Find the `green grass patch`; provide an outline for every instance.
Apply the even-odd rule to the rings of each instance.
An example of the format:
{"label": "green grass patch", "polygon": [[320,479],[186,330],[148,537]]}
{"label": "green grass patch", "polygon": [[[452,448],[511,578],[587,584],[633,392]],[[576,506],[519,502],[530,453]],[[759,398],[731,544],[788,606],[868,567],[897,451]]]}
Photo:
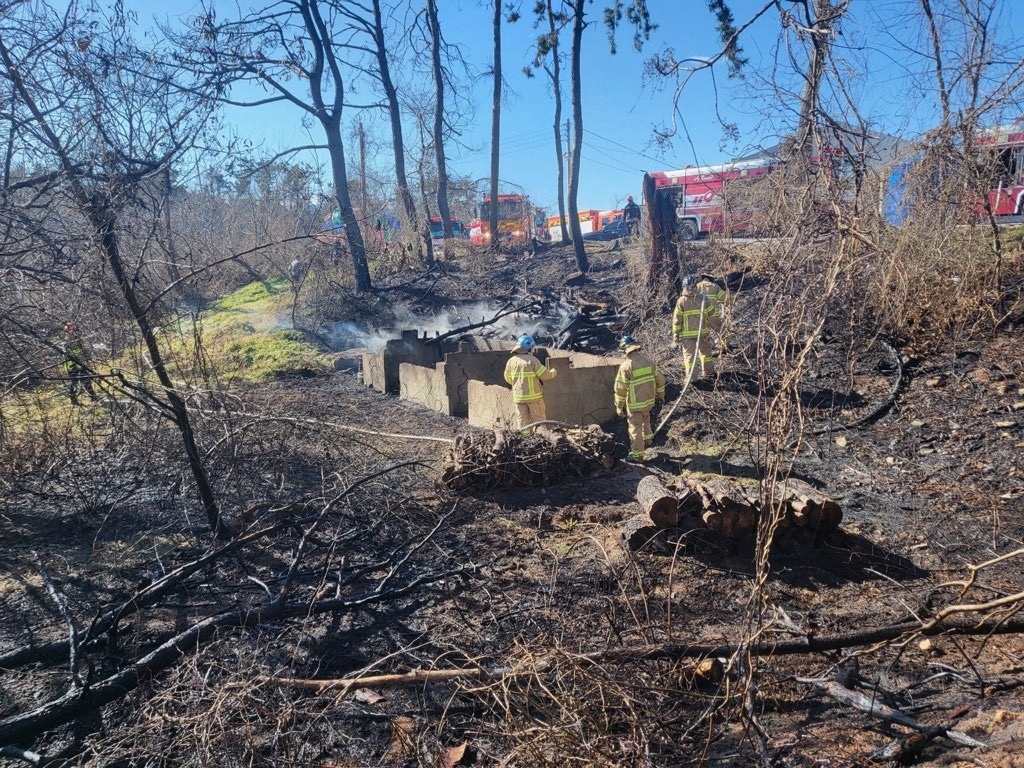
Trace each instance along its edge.
{"label": "green grass patch", "polygon": [[265,281],[255,281],[224,296],[212,303],[215,311],[228,312],[241,312],[265,309],[281,305],[283,298],[285,305],[290,297],[288,281],[282,278],[272,278]]}
{"label": "green grass patch", "polygon": [[293,296],[288,280],[276,278],[251,283],[216,300],[202,316],[203,344],[213,366],[222,375],[234,380],[258,381],[300,370],[328,370],[327,361],[321,350],[300,331],[283,327],[290,325]]}
{"label": "green grass patch", "polygon": [[252,333],[243,337],[227,340],[221,348],[227,365],[218,364],[218,368],[225,368],[224,373],[248,380],[262,380],[300,370],[327,370],[325,358],[320,351],[306,341],[304,334],[293,329],[261,333]]}

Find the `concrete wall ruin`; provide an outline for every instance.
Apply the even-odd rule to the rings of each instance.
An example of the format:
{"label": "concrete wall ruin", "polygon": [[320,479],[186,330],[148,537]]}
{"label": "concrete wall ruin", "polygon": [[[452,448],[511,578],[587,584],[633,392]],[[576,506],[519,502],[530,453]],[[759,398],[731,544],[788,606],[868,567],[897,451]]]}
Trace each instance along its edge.
{"label": "concrete wall ruin", "polygon": [[442,359],[442,345],[430,341],[426,335],[421,338],[416,330],[404,330],[399,339],[393,339],[386,342],[384,349],[374,354],[366,353],[362,356],[363,383],[384,394],[400,394],[400,366],[404,361],[420,366],[431,366]]}
{"label": "concrete wall ruin", "polygon": [[[511,344],[473,337],[437,343],[412,331],[403,331],[401,339],[388,341],[381,353],[362,355],[364,384],[384,393],[396,393],[405,399],[448,415],[465,418],[475,426],[489,428],[515,424],[516,411],[503,375]],[[556,350],[538,349],[535,354],[558,372],[558,376],[545,384],[545,401],[548,418],[575,424],[603,423],[614,419],[613,385],[619,361],[594,355]]]}
{"label": "concrete wall ruin", "polygon": [[[620,361],[588,354],[551,350],[546,364],[558,371],[558,377],[544,384],[544,397],[546,412],[549,419],[575,424],[607,423],[615,418],[614,401],[614,381]],[[468,419],[471,425],[486,428],[507,427],[517,423],[517,412],[511,396],[511,389],[504,385],[496,386],[477,381],[470,381],[468,385],[469,407]]]}

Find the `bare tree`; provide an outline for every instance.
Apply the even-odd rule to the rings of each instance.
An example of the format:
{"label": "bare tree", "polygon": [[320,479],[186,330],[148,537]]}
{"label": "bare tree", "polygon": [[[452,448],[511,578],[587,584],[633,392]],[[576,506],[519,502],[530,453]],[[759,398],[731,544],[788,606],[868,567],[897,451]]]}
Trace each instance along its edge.
{"label": "bare tree", "polygon": [[[270,103],[291,103],[320,125],[325,137],[335,195],[347,237],[356,291],[370,291],[372,287],[362,232],[351,201],[345,150],[342,134],[342,118],[345,109],[379,105],[354,105],[346,100],[346,77],[342,54],[344,41],[337,39],[342,11],[338,4],[323,0],[280,0],[264,8],[232,20],[218,21],[212,10],[199,17],[196,36],[187,47],[191,65],[201,72],[209,72],[220,80],[220,98],[223,103],[257,108]],[[269,92],[265,98],[237,99],[232,97],[230,89],[234,83],[256,84]]]}
{"label": "bare tree", "polygon": [[586,254],[581,225],[579,220],[578,201],[583,134],[582,97],[582,78],[581,67],[583,31],[586,25],[584,17],[586,0],[569,0],[567,4],[571,15],[572,26],[571,47],[571,94],[573,138],[570,154],[568,189],[568,212],[570,229],[576,263],[581,273],[589,272],[589,261]]}
{"label": "bare tree", "polygon": [[[369,9],[356,3],[338,5],[341,16],[346,19],[353,29],[369,38],[374,66],[366,68],[371,76],[380,83],[385,98],[395,163],[395,177],[398,194],[408,226],[419,229],[422,246],[425,250],[427,264],[433,262],[433,252],[429,229],[429,216],[424,224],[419,223],[415,202],[410,187],[406,165],[406,149],[403,129],[401,101],[392,74],[392,68],[388,52],[396,40],[389,38],[380,0],[372,0]],[[355,41],[348,41],[342,46],[347,50],[358,53],[361,47]]]}
{"label": "bare tree", "polygon": [[493,0],[493,19],[492,23],[493,39],[493,57],[492,74],[493,78],[491,140],[489,226],[491,236],[490,245],[491,250],[496,251],[500,248],[500,234],[498,224],[498,191],[500,168],[500,129],[502,86],[501,32],[502,14],[502,0]]}
{"label": "bare tree", "polygon": [[449,238],[453,235],[448,198],[448,176],[444,142],[445,131],[445,73],[442,64],[441,50],[443,44],[436,0],[427,0],[426,12],[430,38],[431,64],[435,95],[433,128],[437,178],[437,205],[442,224],[444,236]]}
{"label": "bare tree", "polygon": [[[535,45],[535,56],[531,65],[524,70],[527,75],[532,77],[534,69],[543,68],[551,83],[554,103],[553,132],[557,172],[557,200],[562,242],[568,242],[570,238],[567,224],[564,175],[565,161],[562,138],[561,54],[559,48],[559,34],[567,19],[563,11],[555,9],[552,0],[544,0],[535,6],[536,24],[547,23],[547,31],[539,36]],[[550,56],[550,66],[546,62]]]}
{"label": "bare tree", "polygon": [[[141,336],[158,388],[115,374],[109,380],[126,395],[154,409],[176,426],[209,526],[220,539],[230,537],[199,450],[185,397],[172,377],[157,331],[158,292],[148,285],[145,250],[135,250],[124,228],[131,209],[140,210],[148,186],[158,190],[156,200],[163,197],[165,170],[193,147],[212,113],[213,91],[211,83],[177,80],[180,74],[154,63],[154,57],[136,48],[127,31],[127,21],[116,8],[109,33],[100,38],[83,19],[73,13],[63,18],[51,16],[46,8],[29,10],[0,42],[0,75],[13,93],[11,137],[25,155],[33,157],[36,170],[18,183],[19,188],[32,191],[32,200],[46,200],[46,206],[18,206],[17,200],[6,195],[5,214],[15,221],[27,215],[37,218],[31,232],[42,234],[40,216],[57,215],[86,224],[89,248],[100,255],[113,276],[123,306]],[[154,232],[160,220],[159,202],[148,211]],[[110,65],[115,59],[122,65],[115,69]]]}
{"label": "bare tree", "polygon": [[[584,14],[589,0],[565,0],[562,13],[572,24],[571,49],[571,91],[573,139],[570,156],[568,191],[568,208],[575,260],[581,273],[589,272],[589,261],[586,255],[578,211],[578,196],[583,139],[582,80],[581,67],[583,32],[588,24]],[[622,0],[615,0],[614,5],[604,8],[604,22],[607,29],[612,53],[616,52],[615,35],[624,13],[628,21],[634,28],[633,46],[639,51],[653,28],[645,0],[632,0],[624,10]]]}

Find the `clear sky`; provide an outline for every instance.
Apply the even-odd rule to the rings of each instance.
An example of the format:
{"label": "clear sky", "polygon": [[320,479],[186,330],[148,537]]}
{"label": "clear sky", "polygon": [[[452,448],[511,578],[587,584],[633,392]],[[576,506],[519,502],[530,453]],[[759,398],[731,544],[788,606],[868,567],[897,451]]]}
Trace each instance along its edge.
{"label": "clear sky", "polygon": [[[627,193],[638,196],[644,171],[720,162],[772,144],[792,125],[793,96],[783,100],[768,82],[798,88],[774,67],[781,32],[778,13],[772,9],[745,31],[741,40],[748,62],[744,81],[728,80],[724,65],[694,75],[681,94],[677,137],[667,148],[652,142],[653,129],[672,123],[674,82],[656,82],[643,74],[650,55],[672,47],[677,57],[709,57],[720,49],[715,24],[705,0],[647,0],[652,19],[658,26],[640,54],[632,48],[632,30],[625,25],[618,34],[618,54],[611,55],[601,13],[605,0],[595,0],[584,36],[583,74],[584,140],[579,208],[621,207]],[[917,135],[934,121],[934,81],[913,49],[925,50],[925,41],[915,41],[905,14],[913,4],[899,0],[856,0],[833,49],[853,64],[847,86],[864,116],[879,129],[905,136]],[[508,89],[502,115],[501,178],[511,188],[523,188],[541,207],[556,208],[554,153],[552,133],[553,99],[545,74],[528,79],[521,70],[532,58],[531,48],[537,34],[532,17],[533,0],[520,0],[522,19],[503,28],[503,66]],[[489,176],[491,20],[491,4],[482,0],[438,0],[442,29],[448,42],[457,44],[475,74],[462,91],[473,112],[462,119],[461,141],[448,147],[450,170],[476,179]],[[228,115],[240,134],[262,143],[267,151],[323,140],[304,126],[295,107],[282,106]],[[382,137],[372,159],[376,169],[386,175],[391,159],[384,121],[379,116],[367,122]],[[999,32],[1011,40],[1016,35],[1015,0],[1001,0]],[[730,0],[738,26],[765,7],[768,0]],[[172,18],[196,12],[194,0],[165,0],[160,13]],[[154,11],[141,0],[125,0],[142,17]],[[564,119],[569,116],[568,65],[564,66]],[[397,63],[396,81],[407,80],[408,56]],[[236,3],[217,3],[221,19],[236,12]],[[907,78],[907,67],[923,73],[919,78]],[[731,135],[723,127],[723,122],[736,125]],[[416,140],[410,129],[406,139],[411,146]],[[347,124],[359,115],[347,112]]]}

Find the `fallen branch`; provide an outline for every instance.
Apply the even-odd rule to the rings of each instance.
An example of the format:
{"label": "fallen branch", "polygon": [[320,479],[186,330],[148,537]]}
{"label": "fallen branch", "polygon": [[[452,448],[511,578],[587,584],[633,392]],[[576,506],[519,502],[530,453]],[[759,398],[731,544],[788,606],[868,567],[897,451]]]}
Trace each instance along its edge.
{"label": "fallen branch", "polygon": [[[486,680],[504,678],[512,673],[503,667],[490,670],[475,668],[473,669],[416,669],[406,673],[402,673],[335,679],[325,679],[315,680],[285,677],[263,676],[255,678],[255,682],[269,683],[321,693],[336,690],[346,693],[351,690],[361,689],[395,687],[443,682],[464,679]],[[231,686],[250,685],[251,680]]]}
{"label": "fallen branch", "polygon": [[121,698],[148,679],[169,668],[186,654],[192,652],[221,629],[229,628],[246,629],[272,622],[332,613],[344,613],[367,605],[390,601],[407,595],[424,585],[444,580],[461,573],[461,569],[452,572],[448,571],[430,573],[415,579],[405,586],[383,591],[378,589],[356,596],[315,601],[295,602],[258,609],[238,607],[207,617],[165,641],[149,653],[118,672],[85,688],[77,688],[32,710],[0,720],[0,747],[12,745],[65,723],[86,712],[94,710]]}
{"label": "fallen branch", "polygon": [[[169,572],[137,592],[119,605],[96,616],[86,632],[77,632],[71,640],[56,641],[24,647],[0,655],[0,670],[13,669],[34,663],[62,661],[69,658],[72,647],[82,650],[90,649],[98,644],[105,633],[115,632],[120,621],[146,607],[152,606],[160,599],[176,588],[187,578],[210,565],[224,555],[246,545],[287,529],[313,522],[320,513],[247,531],[233,540]],[[333,504],[347,496],[366,482],[401,468],[417,465],[418,461],[405,461],[361,477],[352,482],[334,499]]]}
{"label": "fallen branch", "polygon": [[940,727],[926,726],[902,712],[881,702],[874,696],[846,688],[835,681],[799,680],[801,682],[809,682],[816,688],[832,698],[880,719],[910,728],[932,738],[936,735],[942,735],[962,745],[977,748],[985,748],[987,745],[961,732]]}
{"label": "fallen branch", "polygon": [[[241,411],[230,411],[229,414],[233,417],[243,417],[255,419],[268,423],[275,422],[293,424],[301,424],[319,427],[327,427],[355,433],[397,439],[439,442],[449,444],[454,444],[456,439],[430,436],[383,432],[317,419],[309,419],[279,416],[269,416]],[[224,415],[224,411],[195,410],[198,413],[208,416]]]}
{"label": "fallen branch", "polygon": [[804,431],[803,436],[814,436],[829,433],[835,431],[846,431],[855,429],[875,421],[887,412],[894,404],[898,395],[904,384],[904,367],[899,352],[887,342],[879,340],[888,350],[897,370],[897,377],[886,399],[867,414],[852,421],[844,424],[819,426]]}
{"label": "fallen branch", "polygon": [[[859,631],[822,636],[815,636],[775,643],[765,642],[746,647],[753,656],[793,655],[841,649],[891,640],[909,634],[944,634],[975,635],[1024,633],[1024,620],[1011,623],[977,623],[963,622],[949,623],[940,630],[924,630],[918,622],[910,622]],[[438,670],[418,669],[403,673],[321,680],[266,676],[257,680],[302,688],[316,692],[448,682],[461,679],[497,680],[543,672],[553,667],[556,657],[549,656],[534,667],[498,667],[490,668],[474,667]],[[712,645],[663,644],[627,647],[570,656],[572,660],[589,664],[616,663],[631,663],[644,660],[678,660],[688,658],[716,658],[732,656],[745,647],[740,644]],[[817,684],[822,681],[798,680]],[[910,722],[914,722],[908,716],[902,715]]]}

